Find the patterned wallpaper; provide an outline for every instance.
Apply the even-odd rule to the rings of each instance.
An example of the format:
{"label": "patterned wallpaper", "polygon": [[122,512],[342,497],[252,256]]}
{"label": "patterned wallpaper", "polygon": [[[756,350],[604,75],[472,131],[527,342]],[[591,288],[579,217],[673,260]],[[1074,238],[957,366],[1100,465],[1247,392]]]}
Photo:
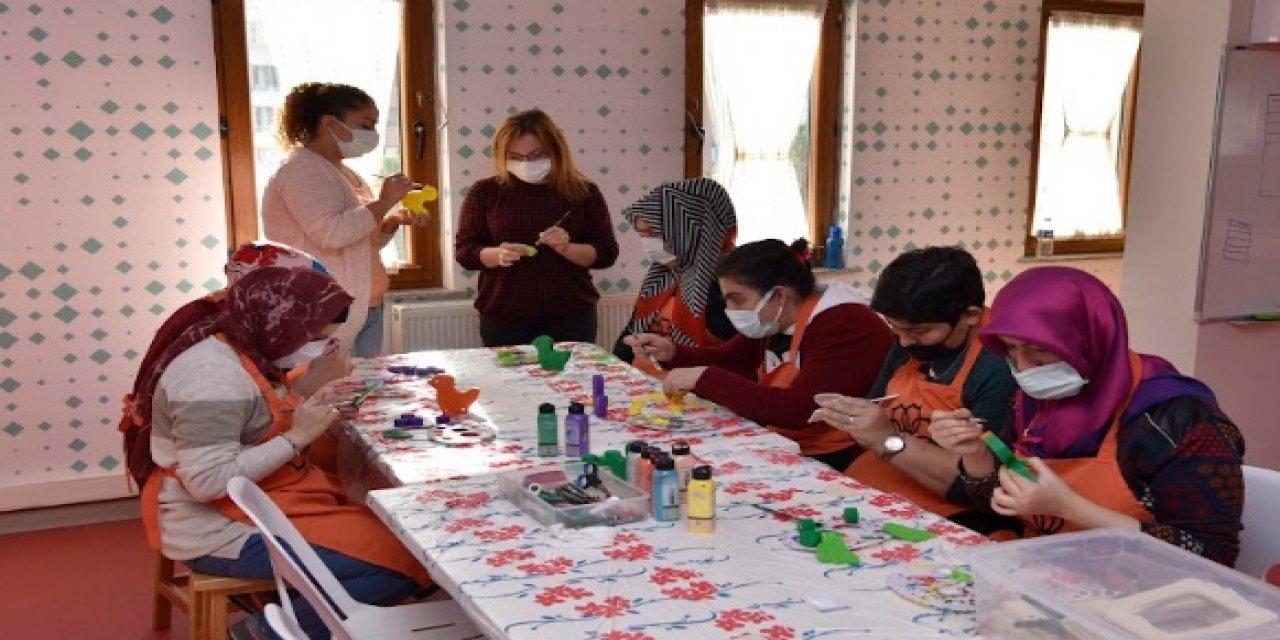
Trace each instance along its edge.
{"label": "patterned wallpaper", "polygon": [[63,2],[0,1],[0,67],[5,89],[0,108],[5,146],[0,183],[0,357],[0,487],[109,475],[123,488],[116,420],[122,396],[157,325],[177,305],[219,286],[225,234],[209,2],[205,0]]}
{"label": "patterned wallpaper", "polygon": [[[600,2],[596,0],[524,0],[502,3],[461,0],[445,0],[437,22],[446,47],[439,68],[445,75],[447,127],[441,132],[448,179],[445,206],[457,216],[466,189],[475,181],[490,176],[490,141],[497,126],[509,113],[539,106],[564,129],[580,169],[601,188],[612,212],[623,251],[615,267],[596,273],[596,283],[604,294],[635,293],[645,270],[638,239],[619,214],[623,208],[661,182],[682,177],[682,138],[684,90],[684,0],[643,0],[639,2]],[[455,286],[473,293],[475,274],[455,267]]]}
{"label": "patterned wallpaper", "polygon": [[[853,106],[845,105],[847,174],[839,214],[850,223],[850,262],[866,269],[855,278],[855,286],[874,286],[875,276],[902,250],[934,244],[961,244],[974,253],[985,274],[989,294],[1032,263],[1020,261],[1025,230],[1039,40],[1040,2],[1033,1],[862,0],[856,4],[845,51],[854,55],[853,68],[846,71],[846,81],[852,79]],[[1122,261],[1116,259],[1072,260],[1066,264],[1090,271],[1118,290]]]}

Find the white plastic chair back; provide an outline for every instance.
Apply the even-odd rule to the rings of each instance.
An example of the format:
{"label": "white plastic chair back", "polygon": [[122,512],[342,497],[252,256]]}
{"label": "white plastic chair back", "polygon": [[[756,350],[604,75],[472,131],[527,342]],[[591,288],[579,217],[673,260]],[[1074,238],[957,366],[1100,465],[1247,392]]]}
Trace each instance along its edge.
{"label": "white plastic chair back", "polygon": [[[315,609],[335,638],[346,640],[351,637],[343,621],[362,606],[354,600],[279,508],[256,484],[242,477],[235,477],[228,484],[228,495],[245,512],[258,528],[268,548],[282,603],[289,618],[296,619],[287,590],[290,586],[297,590]],[[301,568],[281,543],[282,539],[301,562]],[[337,609],[330,605],[330,598]]]}
{"label": "white plastic chair back", "polygon": [[273,631],[284,640],[308,640],[306,634],[299,628],[296,620],[280,606],[270,602],[265,607],[264,612],[267,622]]}
{"label": "white plastic chair back", "polygon": [[1280,564],[1280,471],[1244,465],[1245,501],[1242,519],[1244,527],[1241,537],[1241,548],[1235,569],[1266,581],[1269,571]]}

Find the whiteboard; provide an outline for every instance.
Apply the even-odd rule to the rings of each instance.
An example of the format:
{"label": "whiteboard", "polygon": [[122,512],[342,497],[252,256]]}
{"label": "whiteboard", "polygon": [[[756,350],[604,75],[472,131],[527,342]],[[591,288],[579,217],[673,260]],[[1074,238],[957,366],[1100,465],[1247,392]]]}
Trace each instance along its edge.
{"label": "whiteboard", "polygon": [[1220,86],[1217,131],[1202,248],[1196,318],[1200,321],[1246,318],[1255,314],[1280,312],[1280,51],[1235,49],[1226,52]]}

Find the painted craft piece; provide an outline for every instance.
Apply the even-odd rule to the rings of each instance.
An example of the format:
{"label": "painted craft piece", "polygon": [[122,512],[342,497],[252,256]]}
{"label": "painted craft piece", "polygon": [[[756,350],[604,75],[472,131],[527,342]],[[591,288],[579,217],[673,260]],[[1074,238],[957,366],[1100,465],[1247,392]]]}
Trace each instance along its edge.
{"label": "painted craft piece", "polygon": [[941,611],[955,613],[966,613],[976,611],[975,593],[971,571],[967,565],[952,565],[929,562],[916,562],[903,566],[901,571],[888,577],[888,585],[893,592],[910,602]]}
{"label": "painted craft piece", "polygon": [[477,421],[465,420],[458,422],[440,424],[427,428],[427,438],[433,442],[448,446],[464,446],[480,444],[494,440],[497,433],[489,426]]}

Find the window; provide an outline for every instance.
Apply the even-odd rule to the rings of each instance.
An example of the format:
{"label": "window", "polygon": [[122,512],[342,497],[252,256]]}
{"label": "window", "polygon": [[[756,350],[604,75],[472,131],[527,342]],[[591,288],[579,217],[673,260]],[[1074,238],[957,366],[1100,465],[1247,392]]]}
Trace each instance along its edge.
{"label": "window", "polygon": [[[320,80],[355,85],[371,95],[379,107],[382,147],[365,156],[347,161],[347,165],[363,176],[377,194],[379,183],[376,176],[399,171],[424,184],[438,185],[435,136],[434,38],[431,0],[255,0],[218,0],[214,12],[229,231],[232,246],[261,237],[258,209],[263,186],[284,156],[275,139],[275,112],[287,91],[301,82]],[[441,286],[442,278],[439,220],[437,215],[432,226],[403,228],[381,255],[392,274],[392,288]]]}
{"label": "window", "polygon": [[686,140],[686,176],[708,176],[724,184],[734,201],[739,220],[738,243],[775,237],[787,241],[803,236],[820,243],[834,219],[838,100],[844,2],[837,0],[692,0],[686,3],[687,35],[687,103],[689,122]]}
{"label": "window", "polygon": [[1054,253],[1079,253],[1123,250],[1137,74],[1143,5],[1046,1],[1043,6],[1039,100],[1035,126],[1035,157],[1031,167],[1031,182],[1026,244],[1027,255],[1035,255],[1037,235],[1052,231]]}
{"label": "window", "polygon": [[[251,86],[253,90],[271,91],[275,91],[279,89],[279,85],[275,67],[271,65],[251,65]],[[262,39],[258,35],[258,42],[261,43]],[[250,37],[252,42],[253,36]]]}
{"label": "window", "polygon": [[269,136],[273,133],[275,122],[275,108],[270,106],[253,106],[254,122],[254,128],[255,136],[261,134]]}

